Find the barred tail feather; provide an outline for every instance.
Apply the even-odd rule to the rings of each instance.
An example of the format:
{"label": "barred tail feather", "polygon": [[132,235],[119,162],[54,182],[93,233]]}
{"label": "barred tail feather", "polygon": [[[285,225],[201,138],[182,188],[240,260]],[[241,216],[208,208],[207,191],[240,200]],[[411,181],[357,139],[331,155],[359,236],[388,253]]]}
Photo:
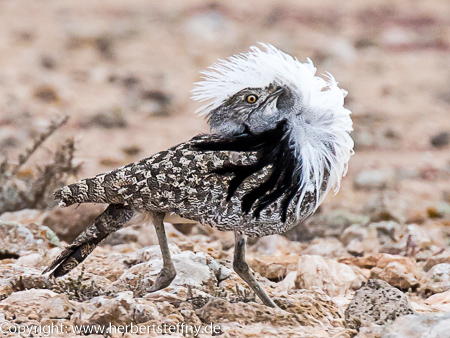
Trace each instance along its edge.
{"label": "barred tail feather", "polygon": [[105,180],[106,175],[102,174],[95,177],[94,178],[84,179],[72,184],[63,187],[55,192],[54,195],[55,200],[59,200],[59,206],[63,207],[78,203],[97,203],[120,204],[124,203],[124,195],[118,190],[129,182],[114,180],[114,175],[111,181],[107,182]]}
{"label": "barred tail feather", "polygon": [[72,244],[66,247],[63,251],[52,263],[48,268],[44,270],[43,274],[52,271],[50,275],[57,277],[63,276],[69,272],[79,264],[94,250],[97,245],[111,233],[116,231],[119,229],[131,219],[133,215],[133,211],[130,207],[119,204],[111,204],[101,215],[78,236]]}

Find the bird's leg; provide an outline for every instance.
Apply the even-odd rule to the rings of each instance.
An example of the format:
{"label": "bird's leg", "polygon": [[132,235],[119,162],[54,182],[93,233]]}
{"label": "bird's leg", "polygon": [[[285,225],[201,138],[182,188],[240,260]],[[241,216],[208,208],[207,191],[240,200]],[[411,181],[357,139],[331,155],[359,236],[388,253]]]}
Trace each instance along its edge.
{"label": "bird's leg", "polygon": [[168,245],[167,238],[165,231],[163,222],[165,214],[161,213],[154,212],[152,216],[152,221],[154,225],[157,235],[162,255],[163,261],[163,268],[159,273],[154,283],[148,291],[153,292],[164,288],[170,285],[170,284],[176,276],[176,271],[173,263],[171,257]]}
{"label": "bird's leg", "polygon": [[236,272],[251,288],[257,295],[266,306],[272,307],[276,307],[276,305],[262,288],[256,280],[248,265],[245,260],[246,241],[247,241],[246,235],[241,234],[236,231],[235,234],[235,249],[234,254],[233,267]]}

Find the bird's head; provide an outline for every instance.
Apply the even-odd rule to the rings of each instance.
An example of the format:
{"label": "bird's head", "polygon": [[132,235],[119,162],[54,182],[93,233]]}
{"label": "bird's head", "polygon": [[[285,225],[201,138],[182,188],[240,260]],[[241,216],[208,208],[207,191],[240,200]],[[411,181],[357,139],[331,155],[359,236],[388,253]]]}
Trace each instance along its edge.
{"label": "bird's head", "polygon": [[272,83],[265,87],[245,88],[232,95],[222,104],[209,112],[208,117],[209,124],[214,131],[223,135],[234,135],[242,133],[246,129],[255,132],[260,132],[268,129],[280,120],[280,111],[277,106],[278,100],[287,90]]}
{"label": "bird's head", "polygon": [[[352,122],[349,110],[343,107],[346,91],[339,88],[333,77],[328,73],[325,79],[315,75],[316,69],[310,59],[303,63],[269,44],[262,44],[264,51],[254,46],[248,53],[235,55],[226,60],[220,60],[202,73],[203,81],[197,83],[193,91],[193,99],[206,103],[196,111],[201,114],[206,114],[212,131],[225,137],[237,135],[246,131],[253,133],[263,132],[274,128],[278,122],[285,120],[289,126],[290,150],[297,159],[297,170],[301,172],[299,186],[303,193],[315,189],[319,192],[316,196],[318,206],[327,193],[333,187],[337,193],[342,176],[346,173],[348,161],[353,151],[353,141],[349,134],[352,130]],[[322,189],[325,181],[326,188]]]}

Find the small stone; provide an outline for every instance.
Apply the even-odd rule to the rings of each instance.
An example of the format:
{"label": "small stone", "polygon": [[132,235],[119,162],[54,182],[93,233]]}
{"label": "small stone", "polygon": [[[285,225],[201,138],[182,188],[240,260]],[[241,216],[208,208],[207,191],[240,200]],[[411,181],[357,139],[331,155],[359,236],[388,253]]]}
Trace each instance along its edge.
{"label": "small stone", "polygon": [[382,269],[378,268],[374,268],[371,270],[370,279],[379,279],[383,280],[387,282],[391,285],[397,287],[402,290],[414,289],[418,287],[419,283],[418,279],[414,275],[413,273],[408,272],[407,268],[403,265],[398,262],[393,261],[395,262],[391,262]]}
{"label": "small stone", "polygon": [[356,177],[353,183],[355,189],[360,190],[370,190],[383,189],[395,187],[398,183],[398,180],[394,170],[367,170],[359,173]]}
{"label": "small stone", "polygon": [[441,132],[437,134],[432,136],[430,140],[431,145],[436,148],[442,148],[448,146],[450,143],[450,132]]}
{"label": "small stone", "polygon": [[302,255],[319,255],[326,258],[340,258],[344,257],[349,256],[349,254],[340,241],[334,238],[317,238],[312,241],[310,246],[301,252]]}
{"label": "small stone", "polygon": [[9,222],[0,220],[0,254],[5,258],[11,257],[12,258],[18,258],[23,255],[39,252],[45,253],[50,248],[54,246],[46,235],[51,231],[48,227],[33,223],[25,225],[13,221]]}
{"label": "small stone", "polygon": [[291,253],[294,248],[293,247],[297,244],[290,241],[283,236],[279,235],[273,235],[271,236],[267,236],[258,238],[256,244],[252,246],[249,251],[255,252],[259,254],[266,255],[287,255]]}
{"label": "small stone", "polygon": [[50,85],[41,85],[36,88],[35,89],[33,94],[35,98],[47,103],[58,103],[60,102],[60,98],[57,92],[56,88]]}
{"label": "small stone", "polygon": [[[190,251],[182,251],[184,252],[172,254],[172,259],[177,273],[176,278],[172,281],[171,286],[189,286],[200,289],[213,290],[215,285],[217,284],[216,269],[214,270],[209,267],[213,258],[202,252],[195,253]],[[155,256],[151,256],[150,260],[145,260],[145,263],[141,263],[134,265],[129,269],[123,273],[117,281],[113,283],[112,289],[116,291],[122,291],[137,288],[143,290],[137,290],[144,293],[153,283],[163,266],[162,258],[158,258],[161,254],[155,252]],[[158,250],[160,246],[155,246]]]}
{"label": "small stone", "polygon": [[420,290],[426,294],[432,293],[432,294],[445,292],[450,289],[450,264],[446,263],[442,263],[434,266],[426,273],[423,277],[420,282],[421,285]]}
{"label": "small stone", "polygon": [[43,289],[33,289],[29,290],[15,292],[5,299],[0,302],[0,311],[6,313],[8,318],[15,316],[23,316],[27,317],[34,314],[42,318],[69,318],[76,308],[76,303],[70,302],[65,294],[58,294],[52,291]]}
{"label": "small stone", "polygon": [[391,190],[383,190],[376,194],[372,194],[369,198],[363,210],[365,214],[370,216],[370,222],[394,221],[398,223],[404,223],[407,217],[408,211],[408,206],[407,202],[403,199],[398,197],[397,193]]}
{"label": "small stone", "polygon": [[362,215],[351,213],[345,209],[338,209],[327,213],[322,214],[318,213],[307,219],[305,222],[301,222],[295,227],[284,234],[288,238],[293,241],[310,241],[316,237],[334,237],[339,238],[342,233],[345,229],[353,224],[363,225],[369,222],[369,217]]}
{"label": "small stone", "polygon": [[347,327],[355,329],[375,325],[382,325],[391,322],[400,316],[408,314],[413,314],[414,312],[405,294],[396,288],[381,280],[375,279],[370,279],[364,286],[357,290],[354,297],[345,312],[345,323]]}
{"label": "small stone", "polygon": [[446,202],[441,202],[436,205],[437,206],[428,207],[426,211],[427,211],[428,218],[436,219],[439,218],[444,218],[450,215],[450,204]]}
{"label": "small stone", "polygon": [[426,299],[425,303],[440,311],[450,312],[450,290],[447,290],[447,291],[440,293],[435,294]]}
{"label": "small stone", "polygon": [[43,255],[39,253],[31,253],[33,254],[26,255],[19,257],[19,258],[16,263],[18,265],[33,267],[35,267],[40,266],[43,258]]}
{"label": "small stone", "polygon": [[98,127],[106,129],[123,128],[127,127],[127,122],[123,113],[120,108],[112,108],[111,110],[100,112],[90,117],[80,121],[80,126],[83,128],[87,128]]}
{"label": "small stone", "polygon": [[315,255],[302,255],[298,262],[297,276],[295,282],[295,287],[299,289],[309,289],[314,286],[318,286],[331,297],[344,294],[349,291],[350,291],[354,283],[358,283],[358,277],[350,266],[335,261],[330,259],[324,259],[323,257]]}
{"label": "small stone", "polygon": [[396,319],[394,323],[386,328],[383,334],[383,338],[402,338],[406,337],[411,338],[436,337],[436,338],[449,336],[450,320],[450,313],[444,313],[446,314],[420,315],[407,315]]}
{"label": "small stone", "polygon": [[[80,325],[92,324],[109,326],[107,325],[129,325],[131,321],[138,324],[153,320],[162,321],[163,316],[158,309],[157,305],[151,302],[141,298],[133,298],[133,294],[130,290],[125,292],[120,292],[113,298],[102,296],[92,298],[88,304],[84,304],[72,317],[73,323]],[[172,307],[173,314],[178,312]]]}
{"label": "small stone", "polygon": [[361,256],[366,253],[367,254],[374,254],[379,252],[379,242],[377,236],[377,230],[372,227],[363,226],[358,224],[354,224],[344,230],[344,231],[340,237],[340,241],[346,246],[346,250],[351,254],[357,256]]}
{"label": "small stone", "polygon": [[250,267],[257,272],[262,276],[267,278],[272,281],[276,281],[277,282],[285,278],[287,274],[291,271],[296,271],[299,258],[299,256],[295,255],[287,255],[283,256],[265,256],[257,257],[249,262]]}
{"label": "small stone", "polygon": [[380,326],[376,326],[372,327],[360,327],[359,329],[359,333],[353,338],[382,338],[383,330],[384,332],[384,327]]}
{"label": "small stone", "polygon": [[423,268],[426,273],[428,271],[437,264],[446,263],[450,264],[450,253],[449,251],[445,251],[441,253],[430,257],[427,259]]}

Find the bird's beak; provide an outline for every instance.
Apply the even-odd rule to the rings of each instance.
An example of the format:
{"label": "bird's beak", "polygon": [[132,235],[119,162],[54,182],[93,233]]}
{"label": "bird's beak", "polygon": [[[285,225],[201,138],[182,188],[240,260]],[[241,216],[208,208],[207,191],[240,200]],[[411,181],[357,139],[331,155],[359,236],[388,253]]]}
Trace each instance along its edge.
{"label": "bird's beak", "polygon": [[264,112],[264,115],[272,115],[277,113],[278,112],[277,105],[277,101],[278,97],[284,93],[285,89],[279,86],[278,86],[274,92],[269,95],[268,94],[267,101],[268,103]]}
{"label": "bird's beak", "polygon": [[274,92],[267,97],[270,98],[268,99],[277,97],[281,95],[285,92],[285,89],[279,86],[278,86]]}

